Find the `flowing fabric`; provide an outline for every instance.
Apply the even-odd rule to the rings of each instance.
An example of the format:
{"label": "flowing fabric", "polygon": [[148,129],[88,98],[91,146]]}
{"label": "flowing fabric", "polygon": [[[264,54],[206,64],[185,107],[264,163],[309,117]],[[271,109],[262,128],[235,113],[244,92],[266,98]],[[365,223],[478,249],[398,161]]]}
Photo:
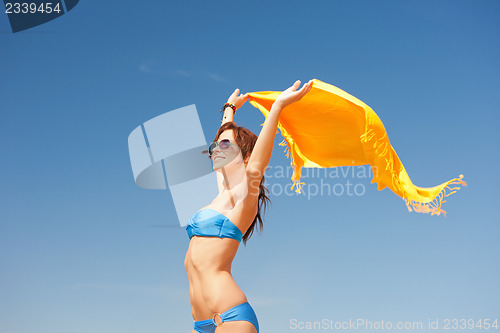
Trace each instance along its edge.
{"label": "flowing fabric", "polygon": [[[279,145],[285,146],[286,156],[290,158],[293,171],[291,179],[294,183],[291,188],[300,194],[302,182],[300,180],[302,167],[327,168],[345,166],[355,166],[369,164],[373,171],[372,183],[377,183],[379,192],[388,186],[394,193],[403,198],[409,211],[438,215],[442,212],[446,217],[446,212],[441,208],[441,204],[447,201],[443,199],[461,188],[451,186],[458,184],[466,186],[462,175],[434,187],[426,188],[415,186],[411,181],[404,167],[390,143],[385,128],[376,113],[367,105],[355,97],[336,87],[314,78],[312,88],[301,100],[288,106],[281,112],[278,127],[284,139]],[[276,91],[248,92],[250,103],[261,111],[267,119],[273,103],[282,92]]]}

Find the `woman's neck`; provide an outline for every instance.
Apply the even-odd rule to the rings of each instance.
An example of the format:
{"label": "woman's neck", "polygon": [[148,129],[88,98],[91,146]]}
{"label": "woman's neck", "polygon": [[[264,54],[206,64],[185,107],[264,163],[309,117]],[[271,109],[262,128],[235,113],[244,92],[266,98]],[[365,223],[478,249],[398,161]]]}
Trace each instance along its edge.
{"label": "woman's neck", "polygon": [[229,166],[225,166],[221,168],[220,172],[217,172],[217,178],[219,193],[230,190],[235,189],[239,185],[246,182],[246,171],[244,163],[239,163]]}

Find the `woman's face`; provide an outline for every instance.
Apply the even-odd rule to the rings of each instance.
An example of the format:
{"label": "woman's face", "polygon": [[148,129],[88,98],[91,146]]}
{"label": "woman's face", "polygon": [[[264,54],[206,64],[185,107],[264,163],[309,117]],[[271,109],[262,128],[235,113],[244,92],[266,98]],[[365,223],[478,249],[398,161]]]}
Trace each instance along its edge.
{"label": "woman's face", "polygon": [[211,157],[213,164],[213,169],[215,170],[232,165],[231,161],[232,162],[242,162],[242,156],[241,151],[239,147],[236,143],[233,136],[233,130],[227,130],[220,134],[217,143],[224,139],[229,139],[231,142],[227,149],[221,149],[219,145],[214,149]]}

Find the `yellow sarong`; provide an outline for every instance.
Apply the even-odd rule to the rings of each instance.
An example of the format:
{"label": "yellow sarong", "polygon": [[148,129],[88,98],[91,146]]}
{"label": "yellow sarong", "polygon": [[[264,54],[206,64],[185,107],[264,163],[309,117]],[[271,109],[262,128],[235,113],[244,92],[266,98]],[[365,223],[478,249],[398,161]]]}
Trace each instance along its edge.
{"label": "yellow sarong", "polygon": [[[278,127],[284,139],[280,144],[285,147],[286,156],[291,158],[291,165],[293,166],[292,189],[297,185],[296,192],[300,193],[301,184],[300,180],[302,167],[324,168],[346,166],[371,165],[373,172],[372,183],[378,183],[378,191],[388,187],[405,201],[409,211],[434,214],[447,213],[440,206],[445,202],[444,198],[456,192],[460,187],[450,187],[454,184],[467,185],[462,179],[463,175],[431,188],[424,188],[416,186],[412,183],[404,167],[390,143],[385,128],[376,113],[368,106],[357,98],[330,84],[314,79],[311,90],[299,101],[288,106],[281,112]],[[261,111],[266,119],[274,102],[281,92],[277,91],[248,92],[250,103]]]}

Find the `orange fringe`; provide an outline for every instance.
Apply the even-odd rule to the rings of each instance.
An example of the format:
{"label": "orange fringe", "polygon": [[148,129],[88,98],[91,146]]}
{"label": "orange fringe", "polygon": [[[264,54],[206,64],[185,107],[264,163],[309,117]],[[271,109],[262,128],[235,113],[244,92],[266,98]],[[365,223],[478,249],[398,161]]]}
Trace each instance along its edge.
{"label": "orange fringe", "polygon": [[[412,206],[415,212],[424,213],[431,213],[431,215],[440,215],[441,212],[446,218],[446,211],[441,208],[441,205],[447,201],[442,199],[454,193],[461,188],[457,187],[450,187],[451,184],[459,184],[465,186],[467,186],[466,182],[462,180],[464,176],[462,174],[457,178],[453,178],[450,182],[436,197],[432,202],[428,203],[422,203],[404,198],[409,212],[413,209],[409,207]],[[452,192],[446,194],[447,190],[452,190]]]}
{"label": "orange fringe", "polygon": [[[394,169],[394,159],[389,149],[390,145],[386,132],[381,138],[375,140],[372,147],[375,149],[375,154],[380,157],[384,158],[386,165],[385,170],[388,170],[392,176],[392,184],[402,195],[402,197],[406,204],[409,212],[412,212],[412,207],[415,212],[422,213],[431,213],[431,215],[439,215],[442,213],[446,218],[446,211],[440,206],[447,201],[443,198],[445,198],[459,190],[459,187],[449,187],[453,184],[457,184],[467,186],[466,182],[462,180],[464,176],[462,174],[457,178],[450,180],[447,186],[436,196],[434,200],[428,203],[424,203],[414,200],[409,199],[405,194],[405,190],[402,190],[400,180],[398,176],[403,168],[402,163],[400,169],[396,171]],[[364,134],[360,136],[361,142],[368,142],[374,139],[376,134],[373,129],[369,129]],[[447,190],[453,191],[447,194]]]}
{"label": "orange fringe", "polygon": [[278,144],[281,146],[285,146],[285,150],[284,151],[286,154],[286,158],[290,158],[290,164],[292,165],[293,169],[293,174],[291,178],[293,182],[293,184],[290,189],[293,190],[295,186],[296,187],[295,192],[300,194],[301,192],[301,185],[305,185],[305,182],[300,182],[300,176],[297,176],[299,172],[299,167],[294,164],[293,153],[291,146],[289,145],[287,139],[282,139],[284,140]]}

